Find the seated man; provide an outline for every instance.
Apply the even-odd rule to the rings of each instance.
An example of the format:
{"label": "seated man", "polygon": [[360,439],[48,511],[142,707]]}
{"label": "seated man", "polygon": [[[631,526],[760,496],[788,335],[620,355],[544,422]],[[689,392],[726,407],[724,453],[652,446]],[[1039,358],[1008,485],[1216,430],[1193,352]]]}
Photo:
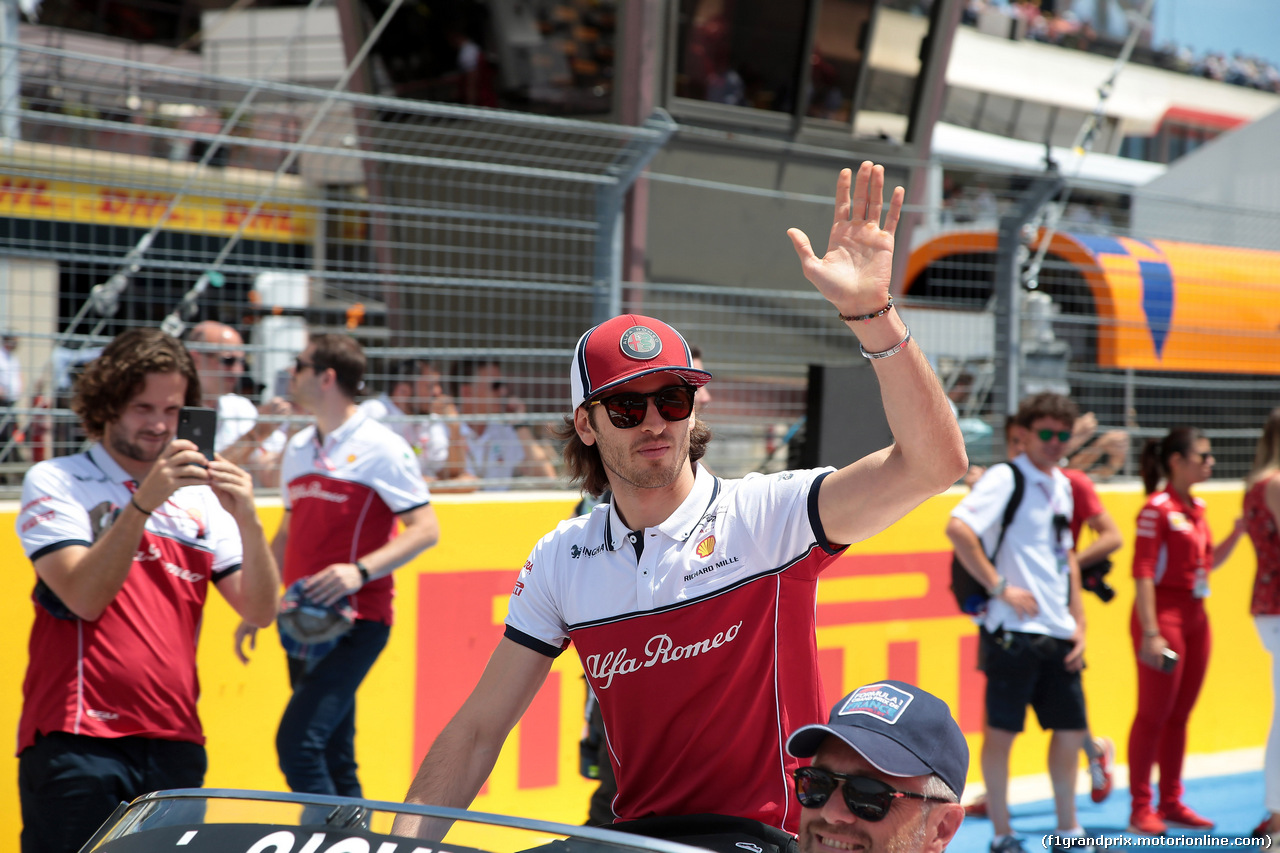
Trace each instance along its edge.
{"label": "seated man", "polygon": [[907,853],[941,853],[954,837],[965,815],[959,803],[967,775],[969,752],[964,736],[945,703],[922,689],[901,681],[885,681],[862,686],[841,699],[833,708],[828,723],[800,727],[786,742],[787,753],[798,758],[813,758],[812,765],[794,770],[796,797],[801,807],[799,843],[800,853],[817,853],[834,849],[875,848]]}

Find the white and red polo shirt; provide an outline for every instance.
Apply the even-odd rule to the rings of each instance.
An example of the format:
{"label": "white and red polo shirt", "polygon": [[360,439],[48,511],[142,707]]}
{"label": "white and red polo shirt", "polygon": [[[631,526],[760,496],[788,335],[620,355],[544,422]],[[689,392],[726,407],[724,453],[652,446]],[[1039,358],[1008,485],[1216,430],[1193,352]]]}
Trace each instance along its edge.
{"label": "white and red polo shirt", "polygon": [[[240,568],[243,550],[237,525],[207,486],[181,488],[148,518],[125,583],[101,616],[93,621],[57,618],[43,605],[36,603],[17,746],[19,753],[34,742],[37,734],[59,731],[102,738],[136,736],[204,743],[196,706],[199,693],[195,654],[209,580],[216,582]],[[33,560],[73,544],[88,547],[113,524],[137,485],[98,443],[86,452],[40,462],[27,472],[16,527],[26,553]]]}
{"label": "white and red polo shirt", "polygon": [[821,480],[831,469],[792,471],[722,481],[699,466],[693,489],[681,506],[662,524],[633,534],[608,504],[563,523],[538,543],[520,574],[510,604],[505,637],[549,656],[557,655],[572,639],[601,708],[619,791],[612,808],[621,819],[701,813],[716,813],[748,817],[795,832],[800,812],[791,789],[790,772],[801,763],[785,754],[784,743],[791,730],[826,719],[816,653],[816,590],[819,573],[843,548],[829,545],[818,518],[817,501]]}
{"label": "white and red polo shirt", "polygon": [[[401,436],[359,411],[320,442],[314,424],[305,428],[290,439],[282,458],[281,477],[285,509],[291,512],[283,569],[285,587],[336,563],[351,563],[387,543],[396,533],[396,515],[430,503],[430,495],[413,452]],[[390,574],[374,579],[351,596],[358,618],[391,625],[394,582]]]}

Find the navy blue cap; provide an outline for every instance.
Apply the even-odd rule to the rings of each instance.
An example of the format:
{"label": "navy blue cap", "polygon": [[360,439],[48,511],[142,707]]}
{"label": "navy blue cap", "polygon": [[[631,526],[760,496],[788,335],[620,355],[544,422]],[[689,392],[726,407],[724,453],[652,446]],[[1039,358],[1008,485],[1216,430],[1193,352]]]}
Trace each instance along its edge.
{"label": "navy blue cap", "polygon": [[945,702],[920,688],[904,682],[888,680],[859,687],[836,704],[827,723],[804,726],[792,733],[786,744],[788,753],[799,758],[812,758],[827,736],[835,736],[856,751],[879,771],[891,776],[906,777],[936,774],[959,797],[963,792],[969,761],[969,749],[964,736]]}
{"label": "navy blue cap", "polygon": [[282,599],[277,619],[281,631],[296,642],[307,645],[313,645],[333,640],[345,633],[354,625],[355,611],[349,597],[343,597],[332,605],[324,605],[308,597],[305,591],[305,579],[300,579],[289,587]]}

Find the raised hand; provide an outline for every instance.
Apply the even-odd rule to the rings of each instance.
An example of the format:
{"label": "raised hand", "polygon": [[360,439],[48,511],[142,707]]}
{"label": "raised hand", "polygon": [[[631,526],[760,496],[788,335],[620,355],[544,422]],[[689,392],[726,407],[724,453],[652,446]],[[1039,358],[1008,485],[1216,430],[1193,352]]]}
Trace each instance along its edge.
{"label": "raised hand", "polygon": [[800,229],[792,228],[787,232],[801,261],[803,274],[844,315],[870,314],[884,308],[888,301],[894,245],[894,233],[899,222],[904,195],[903,187],[895,188],[886,214],[883,209],[884,168],[867,161],[861,165],[855,180],[850,169],[842,169],[837,182],[834,218],[826,253],[821,258],[815,255],[809,239]]}
{"label": "raised hand", "polygon": [[215,454],[215,459],[208,465],[209,483],[222,506],[238,521],[256,514],[253,493],[252,477],[245,471],[224,458],[221,454]]}
{"label": "raised hand", "polygon": [[211,480],[208,471],[203,467],[206,461],[193,442],[185,439],[175,439],[162,451],[146,477],[133,495],[134,501],[145,510],[154,510],[166,501],[178,489],[187,486],[208,484]]}

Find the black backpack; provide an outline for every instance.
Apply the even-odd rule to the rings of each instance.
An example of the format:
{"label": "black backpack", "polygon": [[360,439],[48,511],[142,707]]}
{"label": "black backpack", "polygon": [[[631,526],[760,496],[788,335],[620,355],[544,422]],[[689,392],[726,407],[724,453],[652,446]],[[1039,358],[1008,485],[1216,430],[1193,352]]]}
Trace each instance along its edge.
{"label": "black backpack", "polygon": [[[984,612],[990,597],[989,591],[971,575],[953,553],[951,565],[951,590],[959,608],[963,613],[976,616]],[[998,463],[1008,465],[1013,472],[1014,488],[1003,514],[1000,530],[994,550],[988,557],[994,564],[1006,532],[1021,502],[1025,486],[1025,477],[1019,468],[1011,462]]]}

